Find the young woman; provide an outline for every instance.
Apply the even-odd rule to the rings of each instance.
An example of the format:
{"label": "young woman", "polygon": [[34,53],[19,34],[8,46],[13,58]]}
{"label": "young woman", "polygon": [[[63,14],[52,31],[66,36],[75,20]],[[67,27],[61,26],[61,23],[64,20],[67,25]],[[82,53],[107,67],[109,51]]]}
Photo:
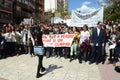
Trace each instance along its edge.
{"label": "young woman", "polygon": [[80,32],[81,34],[79,42],[80,52],[80,57],[79,61],[81,64],[82,60],[81,62],[82,58],[86,61],[88,60],[88,54],[90,47],[89,40],[90,34],[88,30],[88,26],[86,25],[84,25],[83,28],[84,29]]}
{"label": "young woman", "polygon": [[73,40],[72,44],[70,48],[70,63],[73,59],[73,52],[74,54],[74,58],[78,57],[77,56],[77,49],[79,41],[80,35],[80,34],[76,27],[73,27],[73,33],[75,36]]}
{"label": "young woman", "polygon": [[[42,35],[43,35],[46,28],[46,26],[45,25],[41,25],[40,24],[39,29],[36,35],[35,40],[37,44],[37,46],[39,46],[43,47]],[[42,76],[44,75],[40,73],[40,69],[42,73],[43,72],[46,70],[43,66],[43,55],[37,55],[39,60],[38,61],[38,66],[37,71],[36,78],[38,78]],[[43,51],[43,53],[44,53],[44,52]]]}
{"label": "young woman", "polygon": [[110,52],[110,55],[108,61],[109,59],[109,63],[113,63],[112,62],[115,58],[115,50],[116,42],[117,32],[117,28],[113,28],[113,30],[111,34],[110,34],[108,39],[109,43],[109,47],[108,48]]}

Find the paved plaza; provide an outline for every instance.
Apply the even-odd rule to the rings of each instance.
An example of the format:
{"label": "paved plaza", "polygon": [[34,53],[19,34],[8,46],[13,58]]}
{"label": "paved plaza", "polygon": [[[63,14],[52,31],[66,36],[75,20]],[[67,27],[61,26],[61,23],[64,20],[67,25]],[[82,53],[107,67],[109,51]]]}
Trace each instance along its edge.
{"label": "paved plaza", "polygon": [[36,76],[36,72],[37,68],[38,58],[36,57],[30,57],[30,55],[21,55],[19,56],[9,57],[5,59],[1,59],[0,62],[0,80],[101,80],[101,78],[99,70],[97,65],[95,64],[93,64],[89,65],[87,61],[87,63],[84,62],[81,64],[78,63],[78,60],[75,60],[71,62],[69,62],[69,59],[60,58],[56,58],[54,57],[48,58],[44,57],[44,62],[43,60],[44,65],[46,68],[47,69],[45,73],[44,73],[45,75],[40,78],[37,79]]}

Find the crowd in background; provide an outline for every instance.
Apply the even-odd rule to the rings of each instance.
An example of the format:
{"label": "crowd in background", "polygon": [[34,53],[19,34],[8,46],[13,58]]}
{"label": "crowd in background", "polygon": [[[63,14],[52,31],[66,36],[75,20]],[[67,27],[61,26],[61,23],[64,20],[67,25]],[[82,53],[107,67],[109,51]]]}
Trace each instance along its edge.
{"label": "crowd in background", "polygon": [[[10,24],[3,24],[5,25],[1,26],[0,33],[0,58],[5,58],[9,56],[14,56],[14,55],[18,56],[22,54],[30,54],[32,58],[33,57],[35,56],[34,51],[34,45],[38,45],[37,41],[36,40],[37,36],[36,34],[40,31],[38,30],[43,30],[45,35],[60,34],[75,34],[71,47],[45,47],[45,56],[48,58],[52,56],[70,58],[70,62],[74,60],[74,59],[78,59],[81,64],[83,60],[86,61],[91,61],[91,63],[89,64],[96,62],[96,59],[100,59],[97,61],[105,63],[104,62],[106,57],[109,53],[109,63],[113,63],[118,61],[119,56],[120,52],[120,23],[118,22],[110,22],[105,21],[102,23],[103,22],[98,22],[97,26],[102,26],[103,32],[104,33],[105,31],[105,35],[100,39],[105,39],[100,41],[103,41],[105,43],[101,50],[98,49],[96,52],[97,53],[101,52],[100,55],[94,55],[92,54],[94,50],[93,48],[93,44],[91,44],[94,38],[93,37],[93,32],[96,27],[90,27],[86,25],[88,24],[83,25],[83,27],[70,27],[65,24],[61,23],[63,24],[38,24],[30,25],[24,24],[26,25],[21,24],[21,25],[15,27]],[[109,52],[107,53],[106,48],[106,46],[109,50]],[[115,47],[109,48],[111,45]],[[95,57],[94,58],[94,59],[91,58]],[[42,28],[44,29],[39,29]]]}

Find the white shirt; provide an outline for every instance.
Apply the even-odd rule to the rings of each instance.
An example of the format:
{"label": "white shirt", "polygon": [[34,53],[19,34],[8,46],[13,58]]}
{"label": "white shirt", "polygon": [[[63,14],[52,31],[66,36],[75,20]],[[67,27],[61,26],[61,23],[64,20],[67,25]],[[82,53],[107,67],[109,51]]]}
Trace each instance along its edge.
{"label": "white shirt", "polygon": [[12,35],[10,34],[12,33],[6,33],[2,35],[5,37],[5,38],[7,42],[11,42]]}
{"label": "white shirt", "polygon": [[[97,33],[99,37],[100,31],[100,30],[97,26]],[[98,43],[95,45],[98,46]]]}
{"label": "white shirt", "polygon": [[100,30],[97,26],[97,33],[99,37],[100,31]]}
{"label": "white shirt", "polygon": [[[32,40],[33,45],[35,45],[35,43],[31,33],[28,29],[27,31],[27,35],[28,33],[27,38]],[[22,40],[24,45],[26,45],[26,32],[22,31],[21,35],[22,33]]]}
{"label": "white shirt", "polygon": [[84,40],[89,39],[90,35],[91,34],[87,31],[81,31],[80,38],[80,42],[79,40],[80,44],[84,41]]}

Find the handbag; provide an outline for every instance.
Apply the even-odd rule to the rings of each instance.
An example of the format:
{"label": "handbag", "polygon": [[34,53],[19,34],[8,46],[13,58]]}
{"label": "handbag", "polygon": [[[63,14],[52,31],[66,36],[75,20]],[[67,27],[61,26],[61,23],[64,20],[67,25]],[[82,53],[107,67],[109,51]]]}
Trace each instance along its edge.
{"label": "handbag", "polygon": [[120,66],[116,66],[115,69],[116,72],[120,73]]}
{"label": "handbag", "polygon": [[34,53],[37,55],[44,55],[45,51],[44,47],[42,46],[34,46]]}

